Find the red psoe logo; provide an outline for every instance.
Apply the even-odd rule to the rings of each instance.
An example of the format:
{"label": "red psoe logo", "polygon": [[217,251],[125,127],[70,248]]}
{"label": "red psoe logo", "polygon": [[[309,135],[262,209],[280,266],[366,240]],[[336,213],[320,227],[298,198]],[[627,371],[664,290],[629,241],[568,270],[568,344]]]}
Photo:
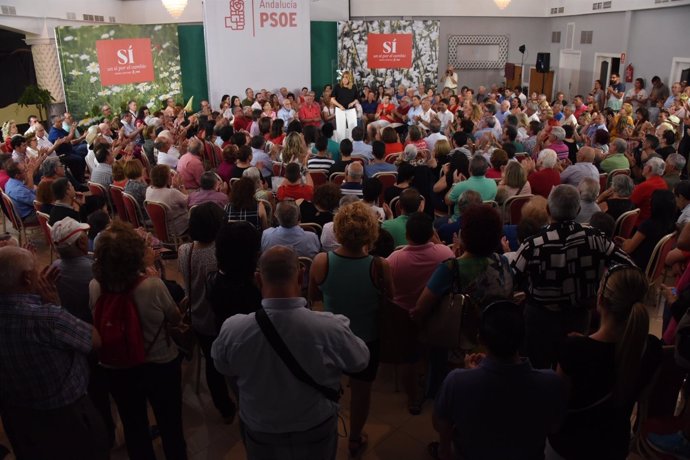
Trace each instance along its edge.
{"label": "red psoe logo", "polygon": [[231,15],[225,17],[225,27],[234,30],[244,30],[246,22],[245,11],[245,0],[230,0],[229,5],[229,14]]}

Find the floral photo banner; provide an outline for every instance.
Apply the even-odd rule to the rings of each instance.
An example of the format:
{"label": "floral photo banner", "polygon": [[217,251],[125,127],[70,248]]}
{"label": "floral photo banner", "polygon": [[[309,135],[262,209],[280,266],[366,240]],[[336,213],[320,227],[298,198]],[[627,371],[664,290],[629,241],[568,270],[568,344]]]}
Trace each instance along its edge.
{"label": "floral photo banner", "polygon": [[[439,21],[431,20],[410,21],[406,20],[376,20],[372,21],[338,21],[338,52],[339,60],[338,67],[341,71],[348,70],[352,71],[357,86],[361,85],[394,87],[400,84],[413,87],[423,82],[426,86],[433,86],[438,80],[439,32],[440,28]],[[411,35],[411,49],[406,49]],[[402,67],[403,62],[408,67]]]}
{"label": "floral photo banner", "polygon": [[77,118],[98,114],[103,103],[107,103],[116,111],[123,110],[129,100],[136,100],[139,106],[145,105],[153,111],[164,107],[169,96],[182,103],[182,85],[177,26],[173,24],[161,25],[113,25],[70,27],[56,27],[56,35],[67,108]]}

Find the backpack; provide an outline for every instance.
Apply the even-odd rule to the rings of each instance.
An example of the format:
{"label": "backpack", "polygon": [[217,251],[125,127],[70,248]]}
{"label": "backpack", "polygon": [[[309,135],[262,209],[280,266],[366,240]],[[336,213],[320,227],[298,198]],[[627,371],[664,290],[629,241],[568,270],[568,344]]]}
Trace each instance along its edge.
{"label": "backpack", "polygon": [[137,308],[134,302],[133,292],[140,283],[146,278],[142,277],[129,289],[120,293],[102,292],[96,302],[94,313],[94,325],[101,337],[102,345],[98,353],[100,362],[108,366],[127,368],[136,366],[144,363],[146,354],[141,326]]}

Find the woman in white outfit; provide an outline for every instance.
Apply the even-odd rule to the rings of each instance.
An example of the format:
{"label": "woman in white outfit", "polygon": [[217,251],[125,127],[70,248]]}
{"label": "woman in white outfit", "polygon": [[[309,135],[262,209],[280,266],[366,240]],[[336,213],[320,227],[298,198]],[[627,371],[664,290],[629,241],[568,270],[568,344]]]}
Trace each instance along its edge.
{"label": "woman in white outfit", "polygon": [[338,141],[345,139],[351,139],[351,132],[353,128],[357,126],[357,112],[356,108],[357,100],[357,93],[353,83],[352,74],[348,71],[343,72],[340,84],[335,86],[332,95],[332,100],[336,108],[335,110],[336,130]]}

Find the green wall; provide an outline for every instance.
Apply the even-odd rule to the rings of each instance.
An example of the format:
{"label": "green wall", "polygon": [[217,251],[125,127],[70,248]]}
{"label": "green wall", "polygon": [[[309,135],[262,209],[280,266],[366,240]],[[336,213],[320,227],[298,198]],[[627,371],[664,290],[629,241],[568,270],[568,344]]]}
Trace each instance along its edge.
{"label": "green wall", "polygon": [[334,84],[338,62],[337,55],[337,22],[327,22],[311,21],[311,77],[312,89],[317,93],[317,97],[321,95],[323,88],[325,84]]}
{"label": "green wall", "polygon": [[[201,99],[208,99],[208,91],[206,62],[203,26],[199,24],[197,25],[178,25],[178,37],[179,43],[183,93],[185,104],[192,95],[194,99],[193,107],[195,111],[199,110]],[[210,101],[213,108],[217,107],[220,101]]]}

